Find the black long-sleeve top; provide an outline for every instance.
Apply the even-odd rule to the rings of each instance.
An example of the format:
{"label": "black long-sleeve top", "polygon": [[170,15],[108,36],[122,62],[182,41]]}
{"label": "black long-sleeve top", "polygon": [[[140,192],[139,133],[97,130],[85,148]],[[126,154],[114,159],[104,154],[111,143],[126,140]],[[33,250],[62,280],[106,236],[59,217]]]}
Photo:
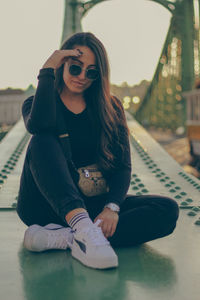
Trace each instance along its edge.
{"label": "black long-sleeve top", "polygon": [[[53,68],[42,68],[38,76],[39,81],[35,95],[30,97],[25,100],[22,106],[22,114],[27,131],[32,134],[36,134],[44,132],[55,133],[56,129],[56,98],[57,93],[55,93],[54,83],[55,77]],[[89,164],[95,163],[96,155],[95,149],[98,137],[94,133],[87,112],[87,107],[81,113],[77,114],[73,113],[65,106],[60,98],[57,100],[61,101],[63,112],[66,119],[68,128],[70,135],[70,141],[72,153],[72,158],[77,168]],[[118,164],[118,168],[111,174],[105,174],[109,187],[109,191],[106,195],[106,203],[112,202],[120,205],[125,198],[130,184],[131,168],[130,146],[127,132],[122,132],[120,134],[125,150],[123,154],[120,151],[116,150],[116,160]]]}
{"label": "black long-sleeve top", "polygon": [[67,127],[70,137],[70,142],[72,155],[72,159],[74,163],[77,168],[91,164],[96,163],[96,153],[97,141],[98,137],[96,136],[91,123],[90,119],[88,118],[88,114],[87,107],[80,113],[76,114],[72,112],[66,107],[58,95],[58,100],[60,101],[64,117],[67,122]]}

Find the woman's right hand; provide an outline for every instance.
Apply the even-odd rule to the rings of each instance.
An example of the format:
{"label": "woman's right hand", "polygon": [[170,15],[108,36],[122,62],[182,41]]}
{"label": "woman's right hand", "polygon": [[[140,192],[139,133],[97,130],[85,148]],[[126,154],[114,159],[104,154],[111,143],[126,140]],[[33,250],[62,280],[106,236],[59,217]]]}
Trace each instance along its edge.
{"label": "woman's right hand", "polygon": [[79,57],[82,53],[77,49],[71,49],[69,50],[55,50],[51,56],[49,57],[45,63],[42,68],[50,68],[57,69],[64,63],[65,63],[70,56],[73,57]]}

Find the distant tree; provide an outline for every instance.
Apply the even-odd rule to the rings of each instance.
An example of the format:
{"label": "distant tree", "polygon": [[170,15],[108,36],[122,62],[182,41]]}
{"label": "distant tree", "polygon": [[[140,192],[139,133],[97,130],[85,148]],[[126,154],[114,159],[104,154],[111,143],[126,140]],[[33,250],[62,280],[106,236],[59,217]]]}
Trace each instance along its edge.
{"label": "distant tree", "polygon": [[34,86],[33,86],[31,83],[25,91],[26,96],[28,97],[34,94],[35,94],[35,90],[36,90]]}

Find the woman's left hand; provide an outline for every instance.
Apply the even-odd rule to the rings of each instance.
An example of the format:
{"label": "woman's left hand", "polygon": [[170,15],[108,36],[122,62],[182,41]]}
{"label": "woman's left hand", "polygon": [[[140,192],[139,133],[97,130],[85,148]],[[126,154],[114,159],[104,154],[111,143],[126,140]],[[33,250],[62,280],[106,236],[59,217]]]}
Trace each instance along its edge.
{"label": "woman's left hand", "polygon": [[106,238],[111,237],[115,232],[118,222],[119,218],[118,213],[115,212],[108,208],[104,208],[104,210],[95,218],[94,222],[98,221],[96,220],[101,220],[100,224],[97,226],[101,227],[103,233]]}

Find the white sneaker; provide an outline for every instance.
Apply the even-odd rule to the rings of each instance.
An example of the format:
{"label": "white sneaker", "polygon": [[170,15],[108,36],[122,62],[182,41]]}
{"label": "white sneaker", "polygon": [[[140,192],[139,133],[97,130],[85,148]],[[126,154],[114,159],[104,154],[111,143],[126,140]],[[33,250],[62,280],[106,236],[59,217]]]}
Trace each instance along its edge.
{"label": "white sneaker", "polygon": [[72,256],[80,261],[85,265],[91,267],[101,269],[117,267],[118,265],[118,258],[111,246],[109,242],[104,236],[101,228],[96,225],[98,224],[94,224],[91,226],[85,227],[80,230],[74,232],[74,237],[73,242],[71,248],[72,252]]}
{"label": "white sneaker", "polygon": [[25,232],[23,244],[24,244],[24,247],[31,251],[41,252],[42,251],[53,249],[66,249],[70,246],[73,239],[73,233],[71,229],[72,228],[67,227],[67,228],[60,225],[51,223],[43,227],[36,224],[33,225],[28,228]]}

